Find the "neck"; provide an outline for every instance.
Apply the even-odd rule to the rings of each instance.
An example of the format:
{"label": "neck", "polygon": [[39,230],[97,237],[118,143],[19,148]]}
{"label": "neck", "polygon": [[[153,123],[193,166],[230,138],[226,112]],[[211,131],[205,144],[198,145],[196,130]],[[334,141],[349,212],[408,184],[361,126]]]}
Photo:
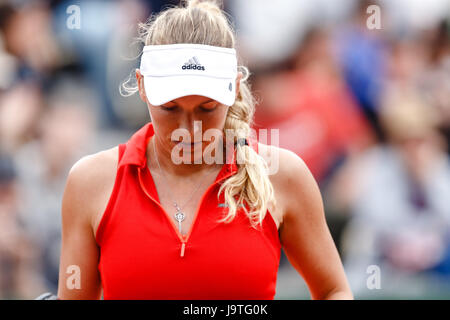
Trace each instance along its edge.
{"label": "neck", "polygon": [[[152,136],[147,146],[147,151],[146,153],[148,165],[159,170],[159,165],[166,175],[181,177],[191,177],[197,175],[201,175],[206,172],[211,172],[212,168],[220,169],[225,162],[225,151],[221,160],[219,163],[214,162],[210,164],[206,163],[203,158],[200,164],[194,164],[192,159],[191,163],[185,163],[175,164],[171,158],[172,149],[169,149]],[[214,151],[211,156],[215,156]],[[156,148],[156,154],[154,153]]]}

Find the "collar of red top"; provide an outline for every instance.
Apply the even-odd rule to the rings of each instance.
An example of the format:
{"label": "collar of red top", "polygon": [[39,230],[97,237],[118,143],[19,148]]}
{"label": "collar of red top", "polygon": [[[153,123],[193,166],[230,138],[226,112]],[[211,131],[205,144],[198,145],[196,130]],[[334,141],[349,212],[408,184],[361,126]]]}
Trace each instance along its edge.
{"label": "collar of red top", "polygon": [[[147,148],[149,139],[154,135],[154,130],[153,125],[150,121],[132,135],[126,144],[126,148],[124,153],[119,164],[119,167],[123,165],[135,165],[141,168],[145,168],[147,164],[146,149]],[[233,158],[233,161],[226,161],[225,167],[225,171],[223,170],[223,174],[226,174],[226,172],[233,173],[237,171],[238,169],[235,159],[236,152],[233,152],[229,158]],[[255,148],[255,142],[251,139],[249,139],[250,146]]]}

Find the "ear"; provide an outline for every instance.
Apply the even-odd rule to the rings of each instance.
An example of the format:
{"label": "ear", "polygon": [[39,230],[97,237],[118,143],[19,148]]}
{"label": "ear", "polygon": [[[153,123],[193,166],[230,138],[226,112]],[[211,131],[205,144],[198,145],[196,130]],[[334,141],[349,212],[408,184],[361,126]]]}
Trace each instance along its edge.
{"label": "ear", "polygon": [[136,78],[138,86],[140,98],[146,103],[147,103],[147,101],[144,84],[144,78],[139,69],[136,69]]}
{"label": "ear", "polygon": [[243,73],[239,71],[237,75],[236,82],[236,98],[239,94],[240,86],[240,81],[241,81],[243,77]]}

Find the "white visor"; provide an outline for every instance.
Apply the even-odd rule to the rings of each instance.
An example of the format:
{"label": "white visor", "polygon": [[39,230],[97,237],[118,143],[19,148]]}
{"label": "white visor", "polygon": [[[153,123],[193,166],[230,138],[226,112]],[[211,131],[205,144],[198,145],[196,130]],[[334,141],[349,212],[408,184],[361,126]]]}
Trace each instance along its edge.
{"label": "white visor", "polygon": [[144,46],[139,70],[144,77],[144,86],[147,98],[150,104],[157,106],[186,95],[201,95],[215,100],[225,105],[230,106],[234,104],[236,93],[237,61],[235,49],[205,45],[193,44],[171,44],[167,45],[152,45]]}

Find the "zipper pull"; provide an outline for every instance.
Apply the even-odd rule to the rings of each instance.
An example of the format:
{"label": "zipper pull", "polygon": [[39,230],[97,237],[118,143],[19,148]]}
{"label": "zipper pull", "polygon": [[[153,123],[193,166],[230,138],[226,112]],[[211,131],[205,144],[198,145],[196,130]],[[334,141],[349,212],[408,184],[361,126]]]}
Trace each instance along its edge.
{"label": "zipper pull", "polygon": [[184,256],[185,248],[185,242],[182,242],[181,250],[180,255],[180,257],[183,257]]}

